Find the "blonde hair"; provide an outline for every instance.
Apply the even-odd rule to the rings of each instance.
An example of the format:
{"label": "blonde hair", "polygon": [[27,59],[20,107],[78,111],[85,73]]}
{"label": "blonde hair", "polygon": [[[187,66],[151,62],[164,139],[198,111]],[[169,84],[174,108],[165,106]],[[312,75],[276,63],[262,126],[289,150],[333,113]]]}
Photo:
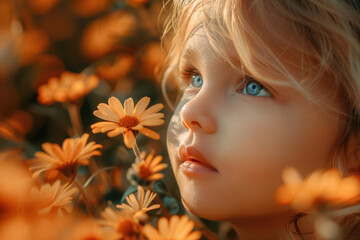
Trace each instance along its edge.
{"label": "blonde hair", "polygon": [[[351,152],[360,162],[358,148],[360,144],[360,6],[359,0],[278,0],[274,1],[260,0],[172,0],[172,8],[164,31],[163,42],[168,51],[161,75],[164,93],[169,91],[173,94],[174,89],[181,86],[178,80],[178,63],[181,52],[187,40],[196,29],[200,27],[204,29],[210,44],[215,52],[231,65],[237,68],[245,69],[255,78],[275,84],[288,84],[296,89],[312,102],[322,104],[321,97],[317,97],[310,93],[311,87],[317,84],[319,79],[325,76],[328,86],[333,86],[328,98],[338,96],[343,102],[340,109],[333,109],[343,117],[346,127],[342,136],[339,140],[338,148],[334,154],[334,160],[332,164],[343,170],[344,175],[348,174],[345,160]],[[279,54],[279,46],[285,46],[287,52],[293,52],[297,56],[293,58],[286,58]],[[356,149],[348,149],[348,139],[352,134],[356,137],[357,143]],[[240,61],[234,60],[230,53],[228,46],[232,46],[235,50]],[[288,67],[294,67],[301,71],[301,77],[293,75]],[[273,21],[280,21],[286,29],[279,29],[274,26]],[[260,52],[254,46],[263,46]],[[287,83],[277,79],[288,79]],[[268,72],[272,73],[270,80]],[[277,46],[274,46],[274,38]]]}

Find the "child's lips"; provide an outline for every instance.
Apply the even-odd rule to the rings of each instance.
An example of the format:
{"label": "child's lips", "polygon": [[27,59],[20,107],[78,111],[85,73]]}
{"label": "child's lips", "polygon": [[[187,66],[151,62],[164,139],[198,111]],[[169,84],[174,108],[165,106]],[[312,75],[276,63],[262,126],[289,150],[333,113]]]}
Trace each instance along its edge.
{"label": "child's lips", "polygon": [[207,161],[206,160],[201,153],[195,147],[191,146],[180,145],[179,150],[180,162],[180,166],[185,172],[192,173],[199,173],[214,172],[218,172],[218,170]]}

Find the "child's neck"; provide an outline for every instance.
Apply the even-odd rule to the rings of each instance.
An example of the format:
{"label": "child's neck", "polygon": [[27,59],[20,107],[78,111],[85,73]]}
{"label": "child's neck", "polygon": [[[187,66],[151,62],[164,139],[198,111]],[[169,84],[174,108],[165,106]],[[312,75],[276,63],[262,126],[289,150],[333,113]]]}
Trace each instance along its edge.
{"label": "child's neck", "polygon": [[288,212],[282,214],[254,217],[244,218],[230,221],[235,229],[239,236],[239,240],[275,240],[286,239],[286,235],[283,234],[287,232],[287,227],[290,221],[289,216],[293,216]]}

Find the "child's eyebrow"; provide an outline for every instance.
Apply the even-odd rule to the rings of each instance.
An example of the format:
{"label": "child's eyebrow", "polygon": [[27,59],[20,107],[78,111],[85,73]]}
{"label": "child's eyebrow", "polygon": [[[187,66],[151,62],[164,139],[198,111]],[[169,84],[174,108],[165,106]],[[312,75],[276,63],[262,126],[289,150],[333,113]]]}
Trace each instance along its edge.
{"label": "child's eyebrow", "polygon": [[189,47],[188,47],[184,49],[181,55],[180,59],[185,62],[192,61],[198,62],[199,58],[199,56],[197,52],[197,51]]}

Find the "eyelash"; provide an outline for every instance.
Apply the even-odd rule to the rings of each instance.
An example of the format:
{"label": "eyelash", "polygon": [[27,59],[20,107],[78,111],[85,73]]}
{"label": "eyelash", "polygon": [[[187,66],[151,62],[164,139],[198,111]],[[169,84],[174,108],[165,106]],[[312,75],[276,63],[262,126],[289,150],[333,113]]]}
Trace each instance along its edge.
{"label": "eyelash", "polygon": [[180,76],[182,80],[188,86],[189,86],[192,80],[192,77],[195,75],[201,75],[198,70],[190,65],[186,65],[181,69],[181,73]]}
{"label": "eyelash", "polygon": [[[181,78],[187,86],[191,86],[190,85],[193,79],[193,76],[198,75],[202,76],[201,75],[199,71],[197,69],[190,65],[185,65],[181,70]],[[266,96],[272,96],[272,95],[268,90],[267,88],[263,86],[264,85],[260,83],[249,75],[244,75],[242,79],[238,85],[237,90],[238,93],[246,95],[251,96],[253,95],[245,94],[244,94],[244,90],[246,91],[247,84],[250,82],[255,82],[259,84],[262,88],[262,90],[266,91],[268,95]]]}

